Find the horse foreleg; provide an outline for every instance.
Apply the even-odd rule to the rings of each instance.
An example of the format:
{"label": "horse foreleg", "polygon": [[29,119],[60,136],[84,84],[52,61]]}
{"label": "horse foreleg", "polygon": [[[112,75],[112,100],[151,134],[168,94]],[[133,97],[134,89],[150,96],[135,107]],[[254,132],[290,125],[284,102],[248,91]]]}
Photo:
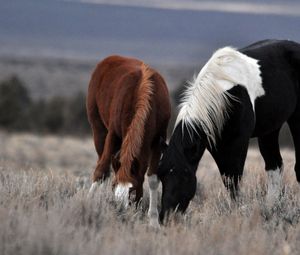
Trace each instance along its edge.
{"label": "horse foreleg", "polygon": [[97,187],[97,183],[105,180],[109,175],[111,156],[114,150],[115,140],[115,135],[114,133],[110,131],[107,135],[105,141],[104,149],[100,159],[98,160],[93,176],[93,183],[90,189],[89,193],[93,193]]}
{"label": "horse foreleg", "polygon": [[243,174],[243,170],[248,148],[249,139],[245,136],[246,137],[239,137],[227,144],[223,144],[219,147],[212,154],[218,166],[223,182],[225,186],[229,191],[232,199],[236,200],[239,190],[239,183]]}
{"label": "horse foreleg", "polygon": [[158,215],[158,199],[157,201],[159,181],[157,175],[153,174],[155,175],[148,176],[149,191],[150,197],[149,207],[148,214],[149,220],[149,224],[154,227],[158,227],[159,226]]}
{"label": "horse foreleg", "polygon": [[288,122],[293,139],[295,150],[296,163],[294,168],[297,180],[300,185],[300,104],[299,102],[294,113],[288,121]]}
{"label": "horse foreleg", "polygon": [[158,212],[158,192],[159,180],[156,174],[161,153],[159,146],[158,144],[155,149],[154,148],[151,160],[150,167],[148,171],[148,177],[149,191],[150,197],[148,214],[149,220],[149,224],[154,227],[159,227]]}
{"label": "horse foreleg", "polygon": [[282,183],[282,173],[283,167],[282,158],[280,154],[279,144],[278,140],[280,128],[262,137],[259,137],[258,140],[259,148],[262,156],[263,156],[265,163],[265,169],[267,172],[268,179],[267,190],[266,200],[269,205],[273,204],[280,196]]}

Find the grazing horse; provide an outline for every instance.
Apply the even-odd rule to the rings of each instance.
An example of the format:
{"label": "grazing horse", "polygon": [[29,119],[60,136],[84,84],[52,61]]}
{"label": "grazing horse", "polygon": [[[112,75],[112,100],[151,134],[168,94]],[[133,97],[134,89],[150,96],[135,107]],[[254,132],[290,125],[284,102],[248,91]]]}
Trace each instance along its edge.
{"label": "grazing horse", "polygon": [[216,51],[201,70],[196,78],[190,83],[186,89],[171,139],[159,164],[158,175],[163,185],[162,202],[160,217],[162,221],[166,212],[176,210],[184,212],[195,193],[196,187],[196,171],[201,158],[206,148],[210,152],[218,167],[224,183],[233,198],[237,195],[238,184],[242,176],[250,137],[257,137],[260,151],[265,163],[265,167],[268,177],[268,189],[266,199],[271,198],[280,194],[280,183],[283,166],[278,140],[279,132],[284,122],[288,123],[294,142],[296,158],[295,170],[298,183],[300,180],[300,44],[291,41],[271,40],[266,40],[258,42],[239,50],[229,47],[222,48]]}
{"label": "grazing horse", "polygon": [[93,182],[89,195],[96,189],[97,183],[106,179],[110,173],[110,163],[115,172],[114,186],[116,199],[122,199],[127,206],[129,197],[133,197],[136,203],[142,198],[144,177],[147,170],[150,193],[150,204],[149,209],[150,223],[158,224],[157,197],[158,179],[156,174],[159,160],[161,155],[161,141],[165,141],[171,111],[168,90],[165,81],[159,73],[139,60],[117,56],[110,56],[98,64],[91,78],[89,85],[86,104],[88,117],[93,133],[95,147],[99,158],[93,176]]}

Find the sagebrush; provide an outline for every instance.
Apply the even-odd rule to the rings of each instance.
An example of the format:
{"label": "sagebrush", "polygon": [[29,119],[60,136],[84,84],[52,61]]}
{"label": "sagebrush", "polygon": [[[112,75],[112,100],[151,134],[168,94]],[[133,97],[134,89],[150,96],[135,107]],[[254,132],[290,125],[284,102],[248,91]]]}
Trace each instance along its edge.
{"label": "sagebrush", "polygon": [[147,220],[148,193],[146,183],[144,199],[137,210],[133,207],[125,209],[114,201],[110,182],[104,183],[92,199],[86,198],[90,182],[90,178],[96,158],[92,142],[89,138],[84,140],[51,136],[41,137],[30,135],[11,135],[0,133],[1,142],[0,157],[0,254],[71,254],[180,254],[299,254],[300,248],[300,189],[293,170],[294,159],[293,150],[282,150],[285,164],[284,177],[285,184],[281,198],[271,207],[265,205],[264,196],[266,188],[264,165],[256,149],[249,150],[243,181],[241,185],[241,195],[238,202],[232,202],[222,183],[215,165],[209,155],[205,155],[198,168],[198,187],[196,195],[189,207],[186,214],[173,216],[167,225],[158,230],[148,227]]}

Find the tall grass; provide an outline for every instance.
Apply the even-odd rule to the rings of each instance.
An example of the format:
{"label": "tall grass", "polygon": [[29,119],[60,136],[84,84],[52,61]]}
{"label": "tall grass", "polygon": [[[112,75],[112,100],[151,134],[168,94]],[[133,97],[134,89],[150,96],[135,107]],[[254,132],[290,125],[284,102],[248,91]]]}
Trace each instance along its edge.
{"label": "tall grass", "polygon": [[137,211],[134,207],[125,209],[114,201],[110,182],[103,184],[92,198],[87,198],[91,172],[96,160],[92,141],[50,136],[40,137],[29,135],[8,135],[0,132],[1,143],[0,154],[0,254],[35,254],[61,254],[65,255],[88,254],[114,254],[118,255],[147,254],[290,254],[299,254],[300,248],[300,189],[293,170],[294,159],[292,151],[283,150],[283,157],[285,161],[284,190],[281,198],[271,207],[266,206],[264,199],[266,186],[263,162],[255,149],[250,149],[245,169],[245,174],[241,187],[241,195],[237,203],[232,202],[222,184],[221,179],[215,165],[209,156],[205,155],[199,166],[197,193],[184,216],[174,216],[167,225],[158,230],[151,229],[147,224],[148,193],[146,182],[144,199]]}

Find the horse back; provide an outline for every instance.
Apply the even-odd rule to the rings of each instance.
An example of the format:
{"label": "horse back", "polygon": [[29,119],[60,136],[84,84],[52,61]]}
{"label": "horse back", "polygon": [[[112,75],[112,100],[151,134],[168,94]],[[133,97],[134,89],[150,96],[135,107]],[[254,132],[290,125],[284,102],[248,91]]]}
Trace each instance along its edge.
{"label": "horse back", "polygon": [[[89,86],[87,100],[87,107],[96,107],[100,117],[107,129],[114,129],[115,133],[121,138],[124,137],[128,127],[133,119],[135,113],[138,96],[138,91],[142,76],[142,66],[145,65],[142,61],[136,59],[117,56],[110,56],[99,63],[93,73]],[[148,67],[151,72],[151,80],[153,88],[153,94],[151,102],[151,110],[148,119],[152,119],[152,122],[148,121],[148,125],[157,128],[158,123],[165,119],[169,120],[171,111],[170,108],[169,97],[166,83],[159,73],[152,68]],[[162,111],[158,111],[158,109],[165,109]]]}
{"label": "horse back", "polygon": [[272,40],[266,40],[239,50],[243,53],[248,56],[258,60],[260,67],[262,81],[262,85],[265,91],[265,95],[257,98],[255,102],[255,111],[256,121],[255,130],[253,136],[259,136],[279,128],[293,113],[298,102],[299,94],[300,66],[300,45],[292,41]]}

